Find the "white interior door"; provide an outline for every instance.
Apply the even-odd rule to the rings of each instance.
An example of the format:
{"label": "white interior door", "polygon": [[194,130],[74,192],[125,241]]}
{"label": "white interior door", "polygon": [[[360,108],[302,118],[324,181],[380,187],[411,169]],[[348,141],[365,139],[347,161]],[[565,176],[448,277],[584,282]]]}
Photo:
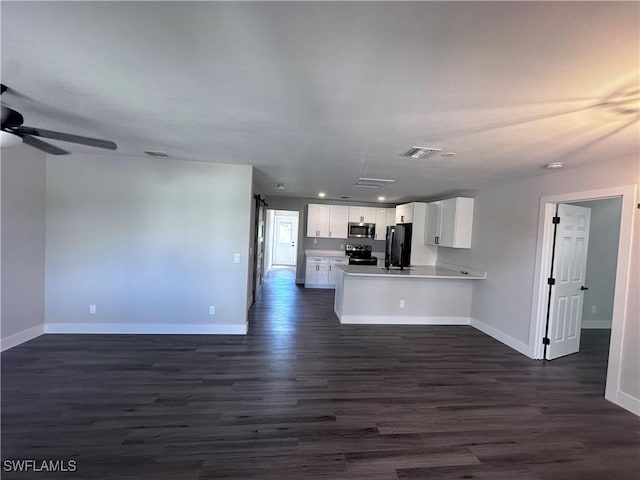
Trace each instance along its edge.
{"label": "white interior door", "polygon": [[296,262],[296,245],[298,225],[298,219],[294,217],[275,216],[275,227],[274,231],[275,235],[274,250],[274,264],[279,265],[284,265],[295,266]]}
{"label": "white interior door", "polygon": [[551,286],[548,332],[549,343],[546,350],[546,359],[552,359],[578,352],[579,348],[581,324],[585,284],[585,279],[590,223],[590,209],[561,203],[558,207],[558,214],[561,222],[557,225],[552,276],[555,280],[555,285]]}

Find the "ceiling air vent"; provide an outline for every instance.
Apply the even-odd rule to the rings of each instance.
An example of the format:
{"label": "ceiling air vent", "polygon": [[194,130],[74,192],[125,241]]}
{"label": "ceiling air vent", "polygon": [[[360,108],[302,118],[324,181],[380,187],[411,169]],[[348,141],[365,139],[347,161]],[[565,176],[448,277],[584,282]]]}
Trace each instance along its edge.
{"label": "ceiling air vent", "polygon": [[353,184],[355,187],[364,188],[380,188],[395,182],[395,180],[386,179],[368,178],[359,178],[357,182]]}
{"label": "ceiling air vent", "polygon": [[410,158],[419,159],[423,159],[428,157],[438,152],[442,151],[442,149],[432,148],[428,147],[424,147],[413,146],[409,150],[399,156]]}
{"label": "ceiling air vent", "polygon": [[143,152],[149,156],[158,157],[168,157],[168,153],[163,151],[156,151],[150,150],[146,150]]}

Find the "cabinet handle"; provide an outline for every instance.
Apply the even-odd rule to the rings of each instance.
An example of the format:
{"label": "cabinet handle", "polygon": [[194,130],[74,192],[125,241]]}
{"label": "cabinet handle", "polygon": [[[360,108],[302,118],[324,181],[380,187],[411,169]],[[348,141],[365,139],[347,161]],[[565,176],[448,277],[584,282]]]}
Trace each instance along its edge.
{"label": "cabinet handle", "polygon": [[436,236],[435,239],[435,244],[439,244],[439,236]]}
{"label": "cabinet handle", "polygon": [[360,218],[360,222],[364,222],[364,216],[361,216]]}
{"label": "cabinet handle", "polygon": [[400,219],[401,219],[401,223],[405,222],[404,221],[404,216],[401,216]]}
{"label": "cabinet handle", "polygon": [[316,266],[316,271],[320,270],[319,269],[319,267],[317,264]]}
{"label": "cabinet handle", "polygon": [[319,235],[320,231],[318,229],[316,232],[316,236],[319,237]]}
{"label": "cabinet handle", "polygon": [[333,236],[332,235],[331,231],[329,231],[329,237]]}

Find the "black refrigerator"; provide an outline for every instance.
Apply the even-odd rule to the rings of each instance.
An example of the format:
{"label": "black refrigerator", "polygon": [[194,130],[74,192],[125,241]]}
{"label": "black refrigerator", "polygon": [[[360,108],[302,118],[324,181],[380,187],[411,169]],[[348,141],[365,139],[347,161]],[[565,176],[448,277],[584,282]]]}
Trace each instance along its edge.
{"label": "black refrigerator", "polygon": [[410,265],[412,230],[412,224],[395,224],[397,225],[387,227],[386,234],[385,257],[385,268],[398,267],[401,269]]}

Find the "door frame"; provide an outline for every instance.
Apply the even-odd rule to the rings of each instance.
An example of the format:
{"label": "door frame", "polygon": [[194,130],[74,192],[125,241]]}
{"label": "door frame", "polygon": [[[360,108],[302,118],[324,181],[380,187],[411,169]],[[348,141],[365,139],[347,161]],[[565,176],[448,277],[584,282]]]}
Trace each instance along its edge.
{"label": "door frame", "polygon": [[546,320],[549,289],[547,278],[550,271],[553,239],[553,226],[552,219],[555,214],[556,204],[569,203],[618,197],[622,197],[620,228],[610,343],[605,394],[606,399],[631,410],[636,407],[626,399],[627,395],[620,391],[620,377],[625,318],[627,314],[634,218],[636,213],[636,184],[609,188],[540,197],[540,202],[532,303],[529,343],[530,357],[534,359],[543,359],[544,349],[542,342]]}
{"label": "door frame", "polygon": [[276,242],[275,236],[276,234],[276,230],[275,225],[277,216],[294,217],[296,218],[297,226],[297,231],[294,259],[296,269],[298,264],[298,254],[300,250],[300,212],[296,210],[267,209],[266,213],[267,219],[266,229],[267,233],[266,240],[266,252],[268,250],[267,269],[274,265]]}
{"label": "door frame", "polygon": [[[275,211],[273,222],[274,222],[273,231],[273,240],[272,244],[273,248],[271,265],[297,266],[298,240],[299,216],[292,214],[298,212],[289,212],[285,215],[282,211]],[[278,236],[278,219],[292,219],[292,242],[294,243],[293,252],[293,264],[282,264],[275,261],[277,256],[278,246],[279,242],[277,238]]]}

